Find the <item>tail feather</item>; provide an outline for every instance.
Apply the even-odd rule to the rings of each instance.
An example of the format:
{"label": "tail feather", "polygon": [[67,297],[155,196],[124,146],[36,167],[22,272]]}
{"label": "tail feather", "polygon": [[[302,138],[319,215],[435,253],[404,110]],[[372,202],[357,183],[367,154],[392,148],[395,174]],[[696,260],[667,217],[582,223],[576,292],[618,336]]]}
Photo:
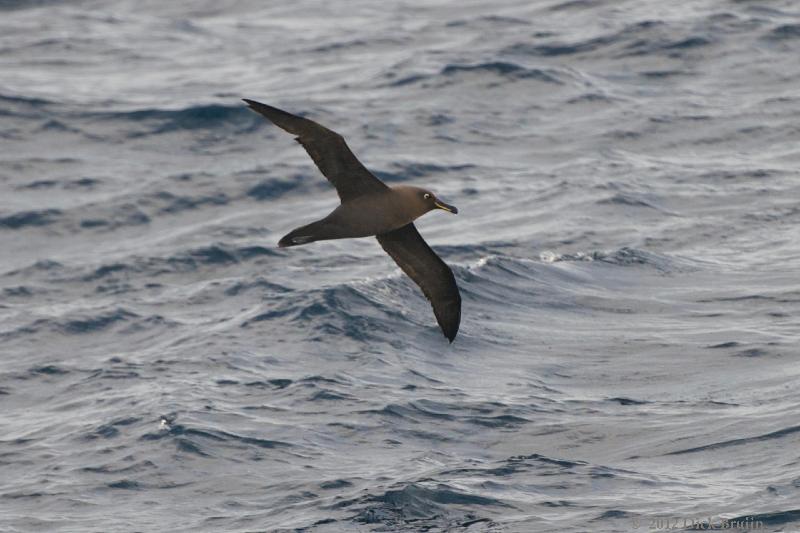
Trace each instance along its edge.
{"label": "tail feather", "polygon": [[320,220],[295,229],[280,239],[278,246],[283,248],[305,244],[330,237],[326,235],[326,226],[324,221]]}
{"label": "tail feather", "polygon": [[300,245],[309,243],[315,240],[313,236],[307,235],[295,235],[296,230],[291,232],[279,240],[278,246],[282,248]]}

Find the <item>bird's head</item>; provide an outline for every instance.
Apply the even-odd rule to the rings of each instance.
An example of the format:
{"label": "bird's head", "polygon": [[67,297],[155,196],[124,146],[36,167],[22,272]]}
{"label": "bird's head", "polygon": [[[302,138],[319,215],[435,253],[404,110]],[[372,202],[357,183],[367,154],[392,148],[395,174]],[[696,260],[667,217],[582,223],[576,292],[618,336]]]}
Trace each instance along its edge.
{"label": "bird's head", "polygon": [[435,209],[440,209],[454,214],[458,214],[458,209],[454,206],[446,203],[441,200],[432,192],[426,189],[415,187],[404,187],[404,195],[410,197],[414,212],[415,218]]}

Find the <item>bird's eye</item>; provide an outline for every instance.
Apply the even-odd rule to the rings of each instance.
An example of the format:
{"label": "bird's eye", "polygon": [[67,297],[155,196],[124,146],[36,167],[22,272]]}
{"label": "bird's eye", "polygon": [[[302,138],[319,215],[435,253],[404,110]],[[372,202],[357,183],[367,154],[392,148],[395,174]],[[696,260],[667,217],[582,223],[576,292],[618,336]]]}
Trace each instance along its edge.
{"label": "bird's eye", "polygon": [[424,199],[429,199],[431,196],[431,194],[429,193],[425,193],[423,196]]}

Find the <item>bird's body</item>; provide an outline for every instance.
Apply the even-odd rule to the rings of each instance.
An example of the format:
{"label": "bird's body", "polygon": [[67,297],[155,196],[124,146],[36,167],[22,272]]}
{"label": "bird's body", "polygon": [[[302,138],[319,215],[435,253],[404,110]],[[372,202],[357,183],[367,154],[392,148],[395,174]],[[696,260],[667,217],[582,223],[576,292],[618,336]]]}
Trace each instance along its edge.
{"label": "bird's body", "polygon": [[297,246],[320,240],[375,236],[384,249],[410,278],[416,282],[431,303],[438,323],[446,337],[452,342],[459,328],[460,320],[461,298],[452,271],[430,248],[416,230],[413,221],[431,210],[440,209],[454,213],[459,212],[456,208],[441,201],[431,192],[422,188],[404,185],[388,187],[364,167],[353,154],[340,135],[310,120],[252,100],[245,100],[249,106],[286,131],[297,135],[296,140],[301,143],[321,171],[335,187],[342,203],[325,218],[297,228],[279,240],[279,247]]}
{"label": "bird's body", "polygon": [[411,223],[429,210],[425,204],[410,201],[427,193],[424,189],[408,186],[394,186],[382,191],[365,194],[343,202],[325,218],[292,231],[278,243],[282,247],[303,244],[319,240],[368,237],[386,233]]}

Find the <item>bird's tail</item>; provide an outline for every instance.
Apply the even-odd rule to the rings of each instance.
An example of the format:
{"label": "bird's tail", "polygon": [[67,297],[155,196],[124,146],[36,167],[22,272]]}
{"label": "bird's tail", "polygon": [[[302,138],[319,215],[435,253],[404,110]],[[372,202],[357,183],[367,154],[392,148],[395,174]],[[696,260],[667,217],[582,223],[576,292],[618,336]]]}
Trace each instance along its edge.
{"label": "bird's tail", "polygon": [[317,221],[295,229],[280,239],[278,246],[282,248],[306,244],[322,239],[331,238],[326,236],[324,230],[323,221]]}

